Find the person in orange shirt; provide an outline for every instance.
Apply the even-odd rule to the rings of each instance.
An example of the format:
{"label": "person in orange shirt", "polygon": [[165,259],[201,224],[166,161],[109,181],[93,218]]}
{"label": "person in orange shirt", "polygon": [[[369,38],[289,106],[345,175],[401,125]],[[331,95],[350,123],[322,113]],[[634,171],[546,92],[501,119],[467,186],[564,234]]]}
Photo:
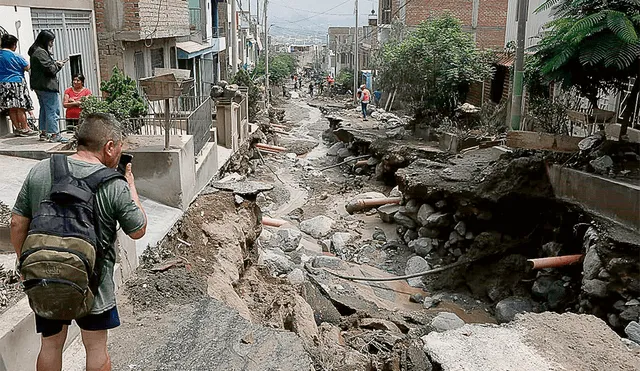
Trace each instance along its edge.
{"label": "person in orange shirt", "polygon": [[367,107],[369,103],[371,98],[371,94],[369,90],[366,87],[366,85],[362,84],[359,90],[359,97],[361,104],[363,116],[363,120],[367,122]]}
{"label": "person in orange shirt", "polygon": [[81,74],[74,74],[72,78],[72,87],[66,89],[64,93],[64,98],[63,105],[66,109],[66,122],[67,126],[77,126],[80,116],[82,110],[81,106],[81,102],[84,97],[91,96],[93,92],[84,86],[85,77]]}

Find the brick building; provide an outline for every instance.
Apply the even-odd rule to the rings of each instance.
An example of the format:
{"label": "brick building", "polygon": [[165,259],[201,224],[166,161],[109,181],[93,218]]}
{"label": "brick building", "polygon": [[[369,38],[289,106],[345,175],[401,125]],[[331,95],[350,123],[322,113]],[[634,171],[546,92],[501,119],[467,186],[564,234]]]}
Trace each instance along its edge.
{"label": "brick building", "polygon": [[[331,60],[330,65],[331,69],[329,72],[336,76],[345,68],[352,69],[355,62],[353,47],[355,40],[356,27],[329,27],[328,32],[328,45]],[[358,47],[359,55],[359,70],[367,70],[371,68],[372,56],[372,52],[377,44],[377,37],[376,26],[364,26],[358,28],[359,48]]]}
{"label": "brick building", "polygon": [[508,0],[379,0],[379,23],[382,28],[388,29],[395,18],[409,27],[413,27],[430,18],[439,16],[445,13],[450,13],[461,21],[465,30],[473,34],[480,47],[499,50],[503,49],[505,42],[505,33],[507,20]]}
{"label": "brick building", "polygon": [[152,76],[155,68],[177,68],[176,38],[190,36],[189,6],[187,0],[94,0],[96,28],[98,40],[98,50],[101,79],[108,79],[114,66],[124,70],[127,75],[135,79]]}

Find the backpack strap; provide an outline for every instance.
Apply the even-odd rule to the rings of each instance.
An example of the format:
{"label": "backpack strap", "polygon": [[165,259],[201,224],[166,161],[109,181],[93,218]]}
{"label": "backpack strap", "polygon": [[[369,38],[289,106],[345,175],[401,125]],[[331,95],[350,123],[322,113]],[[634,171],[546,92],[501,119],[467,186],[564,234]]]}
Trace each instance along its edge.
{"label": "backpack strap", "polygon": [[121,179],[126,180],[124,176],[120,173],[113,169],[109,168],[102,168],[82,179],[91,190],[94,193],[96,193],[99,187],[104,183],[113,179]]}
{"label": "backpack strap", "polygon": [[67,156],[62,154],[53,154],[51,157],[50,164],[53,184],[59,183],[70,176],[70,173],[67,160]]}

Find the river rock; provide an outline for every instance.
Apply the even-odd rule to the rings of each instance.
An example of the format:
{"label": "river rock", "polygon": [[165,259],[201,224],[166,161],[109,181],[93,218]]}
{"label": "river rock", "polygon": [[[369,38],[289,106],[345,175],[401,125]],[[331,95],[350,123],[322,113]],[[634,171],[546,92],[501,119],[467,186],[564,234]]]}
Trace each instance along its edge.
{"label": "river rock", "polygon": [[427,219],[427,221],[426,226],[432,228],[447,227],[450,223],[450,215],[448,214],[443,213],[439,212],[438,212],[431,214]]}
{"label": "river rock", "polygon": [[408,214],[415,214],[418,212],[419,208],[419,206],[416,200],[415,199],[411,199],[406,203],[405,207]]}
{"label": "river rock", "polygon": [[554,310],[561,309],[561,308],[567,300],[567,290],[562,280],[557,280],[552,283],[548,291],[547,296],[547,302],[550,309]]}
{"label": "river rock", "polygon": [[544,253],[547,257],[551,257],[558,256],[563,246],[563,245],[554,241],[546,243],[542,247],[542,249]]}
{"label": "river rock", "polygon": [[327,155],[330,156],[337,156],[339,150],[344,149],[346,148],[344,143],[342,142],[337,142],[331,146],[327,152]]}
{"label": "river rock", "polygon": [[324,215],[320,215],[315,217],[311,219],[306,220],[300,223],[300,229],[304,232],[316,238],[321,238],[325,236],[330,232],[333,227],[335,222],[330,218]]}
{"label": "river rock", "polygon": [[335,251],[340,252],[344,251],[344,250],[349,242],[353,239],[353,237],[350,233],[342,232],[336,232],[338,233],[334,233],[331,239],[332,246],[334,250]]}
{"label": "river rock", "polygon": [[276,276],[288,273],[293,270],[294,266],[290,259],[279,249],[266,249],[261,251],[259,258],[259,265],[266,266],[272,275]]}
{"label": "river rock", "polygon": [[429,217],[430,216],[435,213],[435,209],[429,205],[428,204],[425,204],[421,205],[417,213],[417,220],[420,225],[424,227],[427,226],[427,221]]}
{"label": "river rock", "polygon": [[[408,275],[425,271],[430,269],[428,262],[420,256],[412,256],[407,262],[405,269],[405,274]],[[416,277],[407,279],[407,281],[410,286],[420,288],[425,286],[422,281],[422,277]]]}
{"label": "river rock", "polygon": [[431,325],[435,331],[440,332],[457,329],[464,326],[465,322],[456,315],[457,314],[446,312],[441,312],[432,320]]}
{"label": "river rock", "polygon": [[338,150],[336,156],[337,156],[339,160],[348,158],[351,154],[349,150],[346,148],[342,148]]}
{"label": "river rock", "polygon": [[533,309],[532,303],[529,299],[521,297],[510,297],[500,301],[496,306],[495,311],[495,316],[498,323],[503,323],[512,321],[517,313],[531,312]]}
{"label": "river rock", "polygon": [[620,318],[625,321],[640,321],[640,306],[631,306],[633,307],[629,307],[620,313]]}
{"label": "river rock", "polygon": [[391,191],[389,195],[389,197],[402,197],[402,193],[400,191],[398,186],[395,186]]}
{"label": "river rock", "polygon": [[276,236],[278,247],[285,252],[291,252],[297,250],[299,244],[302,237],[302,233],[296,229],[292,228],[281,228],[277,230]]}
{"label": "river rock", "polygon": [[434,246],[431,238],[421,237],[408,243],[409,248],[413,249],[416,254],[422,257],[426,256],[433,250]]}
{"label": "river rock", "polygon": [[454,230],[450,233],[448,241],[450,245],[453,245],[459,242],[464,240],[464,237]]}
{"label": "river rock", "polygon": [[421,227],[418,231],[419,237],[423,237],[436,238],[439,236],[439,231],[435,229],[431,229],[426,227]]}
{"label": "river rock", "polygon": [[585,255],[583,263],[583,279],[596,279],[602,267],[602,263],[600,258],[597,253],[596,247],[590,247]]}
{"label": "river rock", "polygon": [[399,211],[400,207],[399,205],[395,204],[389,204],[391,205],[386,205],[382,206],[377,209],[379,215],[382,221],[386,223],[390,223],[394,222],[394,215]]}
{"label": "river rock", "polygon": [[542,276],[535,280],[531,290],[533,297],[538,300],[546,301],[550,290],[553,283],[555,281],[554,278],[547,276]]}
{"label": "river rock", "polygon": [[404,241],[407,243],[418,238],[418,234],[415,230],[409,229],[405,232],[404,236]]}
{"label": "river rock", "polygon": [[393,217],[395,222],[401,226],[402,226],[409,229],[414,229],[416,228],[416,224],[414,220],[407,215],[399,211],[395,213]]}
{"label": "river rock", "polygon": [[423,306],[425,309],[429,309],[434,307],[438,305],[441,301],[441,299],[434,297],[425,297],[423,300]]}
{"label": "river rock", "polygon": [[464,221],[460,221],[455,225],[454,230],[461,236],[465,236],[467,231],[466,223]]}
{"label": "river rock", "polygon": [[372,235],[372,239],[377,241],[386,242],[387,240],[387,238],[385,232],[381,229],[377,227],[375,227],[375,229]]}
{"label": "river rock", "polygon": [[607,295],[607,283],[603,281],[596,279],[589,280],[583,280],[582,289],[587,295],[598,298],[605,298]]}
{"label": "river rock", "polygon": [[625,329],[625,333],[629,338],[630,339],[638,344],[640,344],[640,325],[639,323],[635,321],[631,321],[626,327]]}
{"label": "river rock", "polygon": [[596,173],[603,174],[608,174],[608,173],[613,167],[613,161],[610,156],[605,155],[600,157],[599,157],[589,162],[589,163],[593,168]]}
{"label": "river rock", "polygon": [[300,285],[304,283],[305,281],[305,276],[304,271],[303,271],[299,268],[294,268],[292,271],[287,274],[287,278],[289,282],[293,285]]}

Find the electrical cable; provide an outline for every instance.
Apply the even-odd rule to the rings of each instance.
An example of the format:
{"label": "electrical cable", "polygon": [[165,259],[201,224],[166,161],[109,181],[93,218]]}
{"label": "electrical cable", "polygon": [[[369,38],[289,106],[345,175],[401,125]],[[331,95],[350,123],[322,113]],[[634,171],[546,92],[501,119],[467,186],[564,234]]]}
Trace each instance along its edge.
{"label": "electrical cable", "polygon": [[[152,36],[156,33],[159,26],[160,20],[161,8],[163,0],[159,1],[158,9],[157,13],[158,13],[157,17],[156,24],[153,31],[147,35],[145,36],[144,43],[145,47],[150,48],[153,44],[153,39],[150,37]],[[152,40],[149,42],[148,44],[148,40]]]}

